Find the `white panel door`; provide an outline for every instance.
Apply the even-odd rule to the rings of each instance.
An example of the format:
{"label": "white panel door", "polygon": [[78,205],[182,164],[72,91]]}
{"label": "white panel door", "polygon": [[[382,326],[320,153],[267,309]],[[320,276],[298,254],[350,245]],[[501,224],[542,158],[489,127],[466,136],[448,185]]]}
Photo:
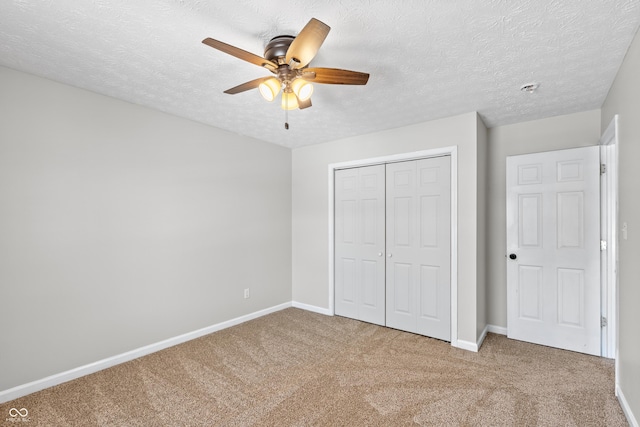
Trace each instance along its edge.
{"label": "white panel door", "polygon": [[508,337],[554,347],[596,355],[600,355],[600,205],[599,186],[600,174],[599,146],[507,157],[507,281]]}
{"label": "white panel door", "polygon": [[335,314],[381,325],[385,325],[385,265],[384,261],[385,243],[385,165],[376,165],[367,167],[339,170],[335,171],[335,278]]}
{"label": "white panel door", "polygon": [[386,182],[387,255],[386,272],[386,324],[391,327],[449,341],[451,337],[450,318],[450,156],[387,164]]}

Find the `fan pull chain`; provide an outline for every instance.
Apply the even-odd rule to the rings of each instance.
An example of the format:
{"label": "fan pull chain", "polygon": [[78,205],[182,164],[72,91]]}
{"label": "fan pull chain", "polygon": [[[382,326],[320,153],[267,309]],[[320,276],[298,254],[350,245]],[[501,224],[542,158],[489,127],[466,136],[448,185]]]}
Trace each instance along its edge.
{"label": "fan pull chain", "polygon": [[[283,100],[285,100],[285,121],[284,126],[286,130],[289,130],[288,115],[288,97],[287,97]],[[283,95],[284,97],[284,94]]]}

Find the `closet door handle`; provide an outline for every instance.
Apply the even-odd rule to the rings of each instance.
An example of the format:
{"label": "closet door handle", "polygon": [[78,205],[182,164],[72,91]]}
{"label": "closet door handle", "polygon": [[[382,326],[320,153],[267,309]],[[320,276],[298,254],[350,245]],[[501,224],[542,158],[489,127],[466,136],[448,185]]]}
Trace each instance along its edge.
{"label": "closet door handle", "polygon": [[378,255],[380,257],[382,257],[384,255],[383,252],[379,252]]}
{"label": "closet door handle", "polygon": [[392,257],[392,253],[388,253],[388,257],[391,258]]}

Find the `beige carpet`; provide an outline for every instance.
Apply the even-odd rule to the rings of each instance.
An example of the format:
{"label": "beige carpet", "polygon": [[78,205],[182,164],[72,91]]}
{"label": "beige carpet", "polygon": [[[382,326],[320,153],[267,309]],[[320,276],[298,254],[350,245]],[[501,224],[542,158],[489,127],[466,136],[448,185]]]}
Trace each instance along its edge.
{"label": "beige carpet", "polygon": [[[246,426],[295,426],[520,425],[605,426],[628,425],[614,394],[613,362],[608,360],[511,340],[489,333],[479,354],[452,348],[448,343],[340,317],[330,317],[291,308],[207,336],[7,403],[0,405],[0,425],[104,426]],[[28,410],[28,423],[19,424],[8,415],[11,408]]]}

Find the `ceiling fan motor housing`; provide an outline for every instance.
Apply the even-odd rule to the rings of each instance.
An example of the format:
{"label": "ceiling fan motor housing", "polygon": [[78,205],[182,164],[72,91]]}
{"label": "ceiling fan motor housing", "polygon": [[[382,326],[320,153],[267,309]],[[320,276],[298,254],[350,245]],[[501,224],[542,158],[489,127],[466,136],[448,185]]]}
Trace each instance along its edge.
{"label": "ceiling fan motor housing", "polygon": [[295,38],[294,36],[285,35],[272,38],[265,48],[264,55],[265,58],[281,65],[286,62],[286,54],[289,47]]}

